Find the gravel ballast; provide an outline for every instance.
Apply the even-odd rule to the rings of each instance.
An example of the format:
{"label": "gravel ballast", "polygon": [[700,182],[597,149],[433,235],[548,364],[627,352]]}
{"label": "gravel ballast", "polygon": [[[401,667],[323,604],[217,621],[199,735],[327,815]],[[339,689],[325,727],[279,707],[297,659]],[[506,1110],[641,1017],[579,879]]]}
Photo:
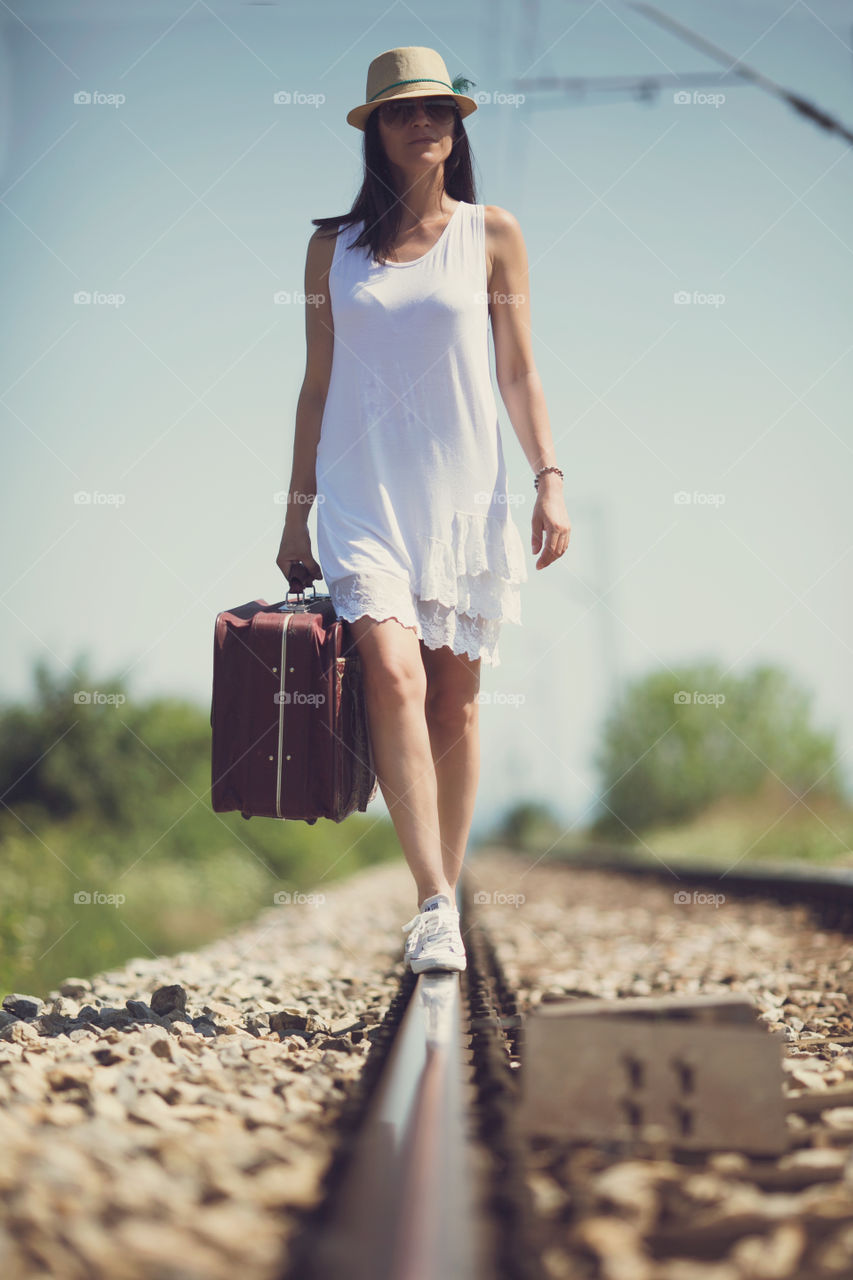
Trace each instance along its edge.
{"label": "gravel ballast", "polygon": [[5,1280],[43,1275],[84,1280],[234,1280],[276,1276],[301,1213],[315,1204],[335,1143],[335,1125],[347,1090],[351,1090],[403,973],[401,925],[416,911],[414,883],[402,859],[267,909],[254,921],[195,953],[137,959],[86,981],[70,977],[44,1001],[20,992],[4,997],[0,1024],[0,1273]]}
{"label": "gravel ballast", "polygon": [[[675,880],[653,880],[565,866],[489,851],[471,861],[480,917],[491,935],[511,986],[519,990],[519,1008],[527,1014],[544,1000],[743,993],[754,1003],[760,1021],[779,1036],[785,1095],[804,1099],[787,1115],[790,1149],[780,1157],[749,1157],[737,1151],[680,1154],[664,1148],[627,1155],[603,1144],[535,1138],[528,1144],[527,1179],[538,1218],[546,1277],[618,1280],[814,1280],[853,1275],[853,1029],[849,1000],[853,951],[849,936],[819,927],[808,907],[742,898],[724,880],[708,882],[707,892],[724,895],[719,904]],[[680,889],[690,901],[674,901]]]}
{"label": "gravel ballast", "polygon": [[[401,926],[416,910],[413,880],[401,859],[265,911],[254,922],[193,953],[138,959],[87,980],[70,977],[44,1001],[24,991],[5,997],[0,1021],[0,1276],[124,1280],[277,1277],[305,1212],[315,1206],[335,1145],[343,1103],[357,1083],[374,1037],[403,975]],[[468,855],[475,911],[488,930],[523,1013],[561,998],[744,993],[754,1002],[763,1024],[779,1033],[787,1095],[804,1099],[787,1116],[792,1145],[782,1158],[755,1159],[733,1150],[686,1158],[668,1150],[617,1152],[607,1145],[536,1139],[526,1149],[526,1178],[535,1208],[546,1278],[604,1277],[608,1280],[816,1280],[853,1275],[853,1092],[853,1024],[848,1003],[853,952],[847,936],[817,927],[808,908],[739,898],[727,887],[723,904],[673,902],[679,884],[563,867],[494,850]]]}

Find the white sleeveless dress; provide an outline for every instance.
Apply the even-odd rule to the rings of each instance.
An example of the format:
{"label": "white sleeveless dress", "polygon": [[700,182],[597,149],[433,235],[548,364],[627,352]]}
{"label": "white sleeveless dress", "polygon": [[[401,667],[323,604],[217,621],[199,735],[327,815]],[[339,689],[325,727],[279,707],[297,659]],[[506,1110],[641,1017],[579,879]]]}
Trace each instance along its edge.
{"label": "white sleeveless dress", "polygon": [[521,623],[519,586],[528,578],[521,536],[511,514],[499,424],[489,367],[484,205],[459,202],[436,245],[412,262],[377,264],[366,249],[350,249],[363,224],[358,223],[338,233],[329,279],[334,335],[333,361],[316,460],[317,557],[337,615],[352,621],[366,614],[376,620],[395,618],[433,650],[448,645],[453,652],[500,666],[498,639],[501,621]]}

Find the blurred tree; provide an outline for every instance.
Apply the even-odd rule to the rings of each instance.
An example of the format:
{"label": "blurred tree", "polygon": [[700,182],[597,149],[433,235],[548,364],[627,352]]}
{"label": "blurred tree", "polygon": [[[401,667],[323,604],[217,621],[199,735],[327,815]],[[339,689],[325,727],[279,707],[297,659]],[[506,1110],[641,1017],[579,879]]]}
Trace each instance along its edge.
{"label": "blurred tree", "polygon": [[96,816],[99,824],[126,829],[147,817],[154,799],[177,785],[189,802],[193,801],[188,784],[197,792],[208,784],[209,726],[200,708],[175,698],[154,699],[136,706],[120,680],[95,681],[91,676],[88,658],[80,657],[71,673],[51,674],[43,660],[34,663],[35,698],[28,704],[0,708],[0,773],[3,803],[18,813],[37,812],[58,821],[85,814]]}
{"label": "blurred tree", "polygon": [[34,695],[28,703],[0,706],[0,841],[23,839],[45,854],[45,839],[56,840],[58,827],[75,840],[75,849],[97,849],[106,866],[128,867],[141,858],[188,859],[200,863],[224,847],[252,859],[270,875],[290,875],[302,883],[316,875],[341,875],[380,859],[401,855],[393,826],[389,819],[355,813],[342,823],[320,820],[315,826],[260,818],[247,822],[237,812],[215,813],[210,803],[211,737],[209,708],[174,696],[130,698],[121,680],[93,679],[87,656],[76,658],[72,669],[52,674],[41,659],[33,665]]}
{"label": "blurred tree", "polygon": [[563,827],[546,805],[531,801],[524,801],[518,803],[508,810],[490,840],[504,841],[510,846],[524,849],[529,848],[537,848],[551,843],[563,833]]}
{"label": "blurred tree", "polygon": [[686,820],[722,796],[755,795],[768,775],[777,775],[792,792],[791,800],[815,788],[820,794],[838,796],[841,791],[832,766],[837,756],[835,734],[817,729],[811,723],[811,693],[799,687],[787,672],[765,664],[740,677],[722,674],[719,664],[709,662],[683,668],[675,674],[657,671],[635,680],[607,717],[595,762],[601,781],[603,811],[592,830],[622,838],[649,825]]}
{"label": "blurred tree", "polygon": [[[53,675],[42,660],[33,667],[34,694],[26,703],[0,706],[0,853],[4,870],[0,896],[0,981],[10,990],[46,989],[71,973],[81,977],[134,955],[172,951],[198,945],[271,903],[276,889],[320,889],[374,861],[402,857],[392,822],[371,814],[353,814],[343,823],[321,820],[315,825],[258,818],[247,822],[237,812],[215,813],[210,803],[211,747],[209,707],[173,697],[130,698],[121,679],[93,679],[88,658],[81,658]],[[76,899],[78,892],[123,895],[121,907]]]}

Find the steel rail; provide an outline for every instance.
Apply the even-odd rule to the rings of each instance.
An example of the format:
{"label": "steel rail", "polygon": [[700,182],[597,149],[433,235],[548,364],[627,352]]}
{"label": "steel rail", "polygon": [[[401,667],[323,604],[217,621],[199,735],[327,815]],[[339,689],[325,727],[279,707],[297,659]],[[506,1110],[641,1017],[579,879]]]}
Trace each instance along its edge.
{"label": "steel rail", "polygon": [[314,1259],[314,1275],[336,1280],[471,1280],[482,1276],[481,1261],[474,1236],[475,1207],[472,1189],[476,1174],[469,1160],[463,1074],[460,984],[457,972],[437,971],[420,973],[370,1102],[338,1196],[334,1217]]}
{"label": "steel rail", "polygon": [[650,858],[629,847],[605,844],[591,845],[561,855],[556,852],[547,860],[550,866],[604,871],[648,878],[670,879],[675,885],[682,880],[689,883],[715,884],[743,895],[805,905],[818,912],[825,924],[853,933],[853,868],[770,861],[735,864],[730,870],[722,864],[698,859]]}
{"label": "steel rail", "polygon": [[[308,1250],[286,1274],[292,1280],[448,1280],[533,1280],[542,1274],[532,1206],[525,1184],[521,1146],[514,1115],[517,1093],[507,1051],[515,1058],[523,1036],[522,1020],[486,931],[471,914],[466,880],[457,891],[468,955],[468,972],[462,981],[456,972],[407,973],[374,1046],[374,1054],[383,1041],[390,1046],[365,1075],[374,1079],[352,1140],[342,1144],[341,1174],[320,1215],[322,1226],[311,1235]],[[552,857],[549,864],[704,883],[716,880],[736,893],[808,904],[825,920],[853,933],[853,871],[749,864],[727,872],[707,863],[641,860],[619,846],[589,846],[564,858]],[[475,1108],[494,1168],[487,1172],[473,1154]]]}
{"label": "steel rail", "polygon": [[[311,1280],[447,1280],[485,1280],[490,1274],[489,1252],[478,1203],[479,1174],[470,1143],[469,1069],[466,1063],[468,1039],[459,972],[435,970],[412,975],[408,970],[401,993],[412,983],[411,992],[382,1063],[321,1225],[310,1243],[310,1259],[303,1255],[298,1265],[302,1276],[307,1262]],[[457,893],[457,905],[461,905],[461,886]]]}

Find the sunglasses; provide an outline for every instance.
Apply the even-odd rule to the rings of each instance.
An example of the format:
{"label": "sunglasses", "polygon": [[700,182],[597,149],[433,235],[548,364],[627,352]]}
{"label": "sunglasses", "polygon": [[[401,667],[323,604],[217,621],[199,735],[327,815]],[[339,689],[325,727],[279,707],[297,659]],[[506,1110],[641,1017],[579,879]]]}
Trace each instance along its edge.
{"label": "sunglasses", "polygon": [[437,97],[428,97],[420,99],[401,99],[380,104],[378,111],[383,123],[392,127],[399,127],[409,123],[416,116],[419,106],[423,106],[430,121],[442,125],[451,123],[458,110],[456,103],[452,99]]}

